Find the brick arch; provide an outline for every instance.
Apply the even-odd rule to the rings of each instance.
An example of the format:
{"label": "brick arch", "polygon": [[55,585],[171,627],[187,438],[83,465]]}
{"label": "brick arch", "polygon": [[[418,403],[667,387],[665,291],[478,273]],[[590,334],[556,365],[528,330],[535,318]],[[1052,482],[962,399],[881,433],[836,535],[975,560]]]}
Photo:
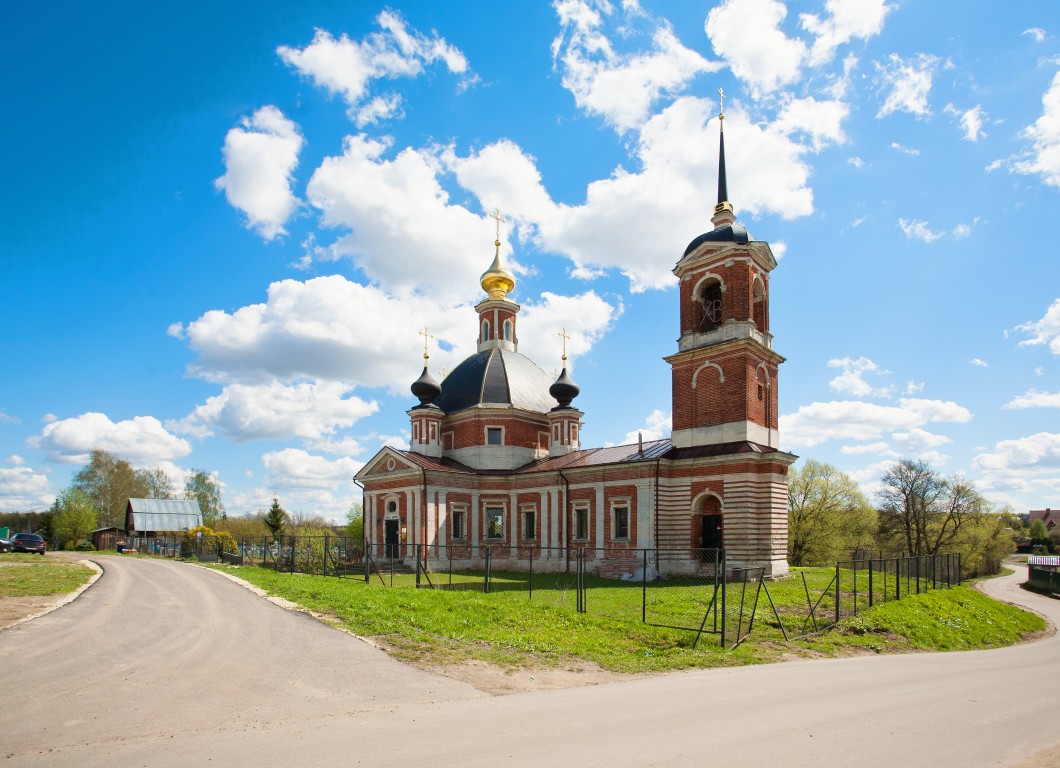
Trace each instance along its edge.
{"label": "brick arch", "polygon": [[[691,293],[691,318],[693,331],[711,330],[722,322],[726,316],[726,306],[725,295],[727,288],[725,281],[720,274],[712,272],[705,272],[693,287]],[[710,328],[705,328],[706,316],[703,293],[712,284],[718,284],[718,290],[717,300],[719,303],[717,320],[711,324]]]}
{"label": "brick arch", "polygon": [[765,283],[761,276],[756,274],[752,280],[751,289],[751,319],[754,323],[757,329],[762,332],[768,332],[768,312],[767,291]]}
{"label": "brick arch", "polygon": [[725,381],[724,372],[720,365],[711,361],[706,361],[693,373],[691,380],[691,386],[693,390],[697,388],[699,374],[705,369],[710,368],[716,369],[718,371],[719,383],[724,383]]}

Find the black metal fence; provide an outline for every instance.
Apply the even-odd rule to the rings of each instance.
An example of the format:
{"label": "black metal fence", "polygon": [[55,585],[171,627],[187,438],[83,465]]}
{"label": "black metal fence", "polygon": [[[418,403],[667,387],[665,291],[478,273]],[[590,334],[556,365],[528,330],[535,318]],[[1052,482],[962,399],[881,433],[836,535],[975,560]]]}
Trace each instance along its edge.
{"label": "black metal fence", "polygon": [[1041,592],[1048,593],[1055,595],[1060,595],[1060,567],[1049,565],[1029,565],[1027,585],[1030,589]]}

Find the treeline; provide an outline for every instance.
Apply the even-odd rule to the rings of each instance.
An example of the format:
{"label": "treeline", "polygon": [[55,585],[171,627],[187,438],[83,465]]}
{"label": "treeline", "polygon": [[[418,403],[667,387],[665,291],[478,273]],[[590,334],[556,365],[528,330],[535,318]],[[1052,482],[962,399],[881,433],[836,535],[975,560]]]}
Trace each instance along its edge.
{"label": "treeline", "polygon": [[852,478],[830,465],[809,459],[801,469],[792,468],[789,477],[789,563],[793,566],[829,565],[856,557],[960,553],[964,578],[997,573],[1004,558],[1016,550],[1016,542],[1028,537],[1024,520],[1007,508],[997,509],[977,491],[972,483],[958,475],[945,476],[922,460],[902,459],[893,463],[884,474],[874,503],[869,502]]}
{"label": "treeline", "polygon": [[[159,467],[136,469],[126,460],[101,449],[92,449],[88,462],[76,473],[70,486],[60,491],[49,512],[37,515],[35,520],[20,521],[13,529],[25,530],[29,528],[42,534],[54,546],[61,548],[91,548],[88,540],[93,530],[110,527],[124,528],[127,502],[131,498],[173,499],[177,493],[173,480]],[[204,470],[193,470],[186,480],[181,494],[182,498],[196,500],[203,515],[204,525],[212,526],[226,517],[219,484]]]}

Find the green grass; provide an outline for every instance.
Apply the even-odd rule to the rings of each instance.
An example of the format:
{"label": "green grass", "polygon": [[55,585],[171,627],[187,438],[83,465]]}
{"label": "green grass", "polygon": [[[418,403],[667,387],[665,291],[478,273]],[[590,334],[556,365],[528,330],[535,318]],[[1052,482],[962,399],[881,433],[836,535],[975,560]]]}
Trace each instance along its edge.
{"label": "green grass", "polygon": [[[396,657],[419,664],[454,664],[475,659],[508,668],[573,665],[585,660],[615,672],[651,672],[700,667],[716,667],[772,662],[787,657],[996,647],[1013,643],[1045,626],[1042,619],[963,587],[931,592],[865,610],[863,595],[858,616],[842,620],[833,631],[794,642],[786,642],[765,596],[761,593],[752,635],[735,650],[721,648],[718,635],[705,635],[694,650],[695,633],[656,625],[699,626],[714,594],[708,581],[654,582],[648,588],[648,624],[640,621],[642,584],[595,579],[588,592],[589,613],[576,613],[572,576],[535,574],[533,601],[523,588],[526,574],[496,573],[490,595],[470,588],[457,591],[414,589],[414,575],[394,575],[394,588],[381,585],[376,577],[370,587],[358,579],[286,574],[259,567],[217,567],[328,618],[332,622],[359,635],[377,638]],[[790,635],[812,630],[801,576],[768,585]],[[819,610],[834,617],[834,589],[826,590],[835,570],[821,569],[806,574],[812,602],[825,595]],[[741,593],[730,584],[728,637],[735,638]],[[743,602],[745,630],[755,592],[748,589]],[[841,594],[845,612],[850,595]]]}
{"label": "green grass", "polygon": [[18,597],[47,596],[73,592],[89,580],[93,573],[92,569],[77,563],[34,554],[16,553],[2,553],[0,557],[0,597]]}

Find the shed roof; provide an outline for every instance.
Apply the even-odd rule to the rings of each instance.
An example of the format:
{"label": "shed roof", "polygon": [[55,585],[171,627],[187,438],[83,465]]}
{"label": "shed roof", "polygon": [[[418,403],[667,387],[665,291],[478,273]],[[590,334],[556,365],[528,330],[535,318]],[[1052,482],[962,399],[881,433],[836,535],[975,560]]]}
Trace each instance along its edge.
{"label": "shed roof", "polygon": [[126,524],[129,531],[145,532],[150,531],[182,531],[202,525],[202,515],[196,499],[153,499],[129,498],[127,506],[127,515]]}

